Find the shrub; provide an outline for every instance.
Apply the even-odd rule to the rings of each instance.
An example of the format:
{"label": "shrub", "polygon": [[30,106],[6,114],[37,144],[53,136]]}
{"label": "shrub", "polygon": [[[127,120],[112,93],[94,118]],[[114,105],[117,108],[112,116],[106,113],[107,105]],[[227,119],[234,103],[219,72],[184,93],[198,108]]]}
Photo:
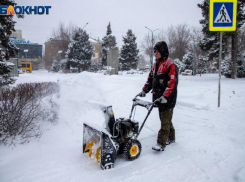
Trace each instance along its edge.
{"label": "shrub", "polygon": [[39,117],[43,117],[42,104],[43,101],[56,93],[59,94],[59,87],[57,83],[51,82],[45,82],[41,83],[30,83],[20,84],[15,87],[11,88],[3,88],[0,92],[0,144],[7,144],[24,143],[28,141],[32,138],[36,138],[40,137],[42,133],[41,128],[37,120]]}
{"label": "shrub", "polygon": [[52,72],[59,72],[61,68],[61,63],[59,61],[55,60],[54,60],[52,64],[52,66],[49,71]]}

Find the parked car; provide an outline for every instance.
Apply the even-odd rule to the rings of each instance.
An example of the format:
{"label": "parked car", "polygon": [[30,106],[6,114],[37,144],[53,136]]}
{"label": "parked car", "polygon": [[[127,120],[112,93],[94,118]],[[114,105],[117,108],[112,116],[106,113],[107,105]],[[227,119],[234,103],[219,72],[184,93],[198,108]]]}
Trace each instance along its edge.
{"label": "parked car", "polygon": [[186,69],[183,73],[182,71],[182,75],[185,76],[192,76],[192,70]]}

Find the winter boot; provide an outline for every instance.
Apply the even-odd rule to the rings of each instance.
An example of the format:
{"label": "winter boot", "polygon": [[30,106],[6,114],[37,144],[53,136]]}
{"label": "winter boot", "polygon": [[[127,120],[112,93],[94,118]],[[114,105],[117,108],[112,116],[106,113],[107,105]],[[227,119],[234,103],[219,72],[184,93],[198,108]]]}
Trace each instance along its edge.
{"label": "winter boot", "polygon": [[168,145],[172,143],[175,143],[175,139],[172,139],[168,138],[166,142],[166,145]]}
{"label": "winter boot", "polygon": [[164,151],[164,148],[166,147],[164,147],[160,144],[157,143],[156,145],[152,147],[153,150],[160,151]]}

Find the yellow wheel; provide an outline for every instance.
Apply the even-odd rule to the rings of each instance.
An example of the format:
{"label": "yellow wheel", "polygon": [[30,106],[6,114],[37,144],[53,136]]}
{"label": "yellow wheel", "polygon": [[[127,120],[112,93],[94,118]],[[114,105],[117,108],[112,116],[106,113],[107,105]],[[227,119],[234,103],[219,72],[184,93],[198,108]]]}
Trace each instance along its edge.
{"label": "yellow wheel", "polygon": [[137,140],[130,140],[129,142],[125,144],[123,151],[124,156],[129,160],[131,161],[136,159],[140,156],[141,150],[141,143]]}
{"label": "yellow wheel", "polygon": [[134,157],[139,153],[139,149],[138,144],[137,146],[136,144],[132,146],[130,150],[130,155]]}

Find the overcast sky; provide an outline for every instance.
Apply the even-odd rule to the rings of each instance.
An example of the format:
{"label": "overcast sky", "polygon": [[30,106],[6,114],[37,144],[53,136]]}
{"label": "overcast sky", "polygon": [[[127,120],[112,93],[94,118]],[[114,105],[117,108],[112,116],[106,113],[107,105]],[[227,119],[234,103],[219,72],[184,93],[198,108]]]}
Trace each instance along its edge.
{"label": "overcast sky", "polygon": [[67,26],[70,22],[81,28],[88,22],[89,23],[84,29],[94,38],[103,38],[106,34],[108,22],[111,23],[112,34],[116,36],[117,45],[120,49],[122,45],[122,36],[125,36],[128,29],[132,29],[137,38],[138,48],[143,38],[149,31],[144,27],[146,26],[153,30],[158,29],[165,29],[172,25],[175,25],[185,23],[190,26],[201,27],[199,21],[202,17],[200,8],[196,5],[204,0],[51,0],[15,0],[19,6],[52,6],[49,15],[25,15],[25,19],[19,19],[15,18],[16,24],[15,28],[22,30],[22,37],[32,42],[42,44],[50,38],[53,29],[58,26],[59,22],[64,22]]}

